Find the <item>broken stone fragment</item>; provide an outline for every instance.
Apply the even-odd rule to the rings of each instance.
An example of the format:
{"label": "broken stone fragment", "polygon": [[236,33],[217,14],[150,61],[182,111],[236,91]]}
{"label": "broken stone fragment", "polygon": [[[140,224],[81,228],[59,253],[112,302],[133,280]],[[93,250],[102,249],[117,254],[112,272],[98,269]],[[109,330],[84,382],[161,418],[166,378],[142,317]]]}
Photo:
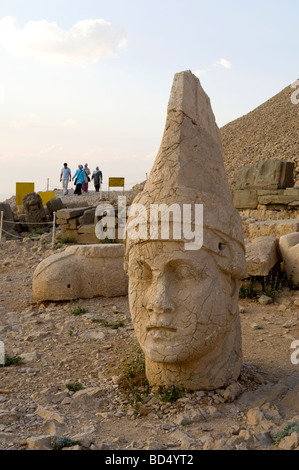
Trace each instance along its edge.
{"label": "broken stone fragment", "polygon": [[294,232],[296,233],[291,233],[287,235],[282,236],[279,241],[279,246],[280,250],[284,263],[284,268],[287,274],[288,280],[292,282],[295,286],[299,286],[299,232]]}
{"label": "broken stone fragment", "polygon": [[99,296],[110,297],[127,295],[127,276],[123,268],[124,248],[122,244],[100,244],[98,245],[77,245],[68,247],[64,252],[55,254],[42,261],[37,267],[34,273],[33,280],[33,294],[36,301],[53,301],[91,298]]}
{"label": "broken stone fragment", "polygon": [[267,276],[272,268],[279,262],[281,258],[278,249],[279,240],[275,237],[260,237],[249,240],[246,244],[246,258],[248,274],[251,276]]}

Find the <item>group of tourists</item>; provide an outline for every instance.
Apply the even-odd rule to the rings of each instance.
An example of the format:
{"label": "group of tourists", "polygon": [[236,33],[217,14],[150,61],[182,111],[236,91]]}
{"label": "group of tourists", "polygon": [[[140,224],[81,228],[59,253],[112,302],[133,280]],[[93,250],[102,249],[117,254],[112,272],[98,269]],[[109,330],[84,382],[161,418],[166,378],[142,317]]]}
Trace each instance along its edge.
{"label": "group of tourists", "polygon": [[83,192],[88,193],[88,184],[93,180],[96,193],[99,192],[102,182],[102,172],[97,165],[96,169],[93,172],[90,179],[91,172],[89,168],[87,162],[85,165],[79,164],[77,169],[73,177],[71,175],[71,171],[67,163],[64,163],[64,166],[61,171],[60,177],[60,181],[62,184],[64,195],[68,195],[68,184],[73,180],[76,187],[75,188],[74,194],[81,195]]}

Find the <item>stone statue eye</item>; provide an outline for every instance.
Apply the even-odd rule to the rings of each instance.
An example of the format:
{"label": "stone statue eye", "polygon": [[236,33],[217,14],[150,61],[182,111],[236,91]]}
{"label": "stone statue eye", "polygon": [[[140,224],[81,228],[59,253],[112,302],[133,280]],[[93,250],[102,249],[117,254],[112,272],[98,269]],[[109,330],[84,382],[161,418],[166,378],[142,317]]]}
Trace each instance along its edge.
{"label": "stone statue eye", "polygon": [[134,266],[131,271],[131,275],[137,280],[148,281],[152,279],[152,272],[150,266],[146,263],[139,261],[141,262],[137,262]]}
{"label": "stone statue eye", "polygon": [[175,267],[175,274],[177,279],[180,280],[190,280],[198,278],[198,274],[196,270],[193,267],[186,264],[182,264]]}

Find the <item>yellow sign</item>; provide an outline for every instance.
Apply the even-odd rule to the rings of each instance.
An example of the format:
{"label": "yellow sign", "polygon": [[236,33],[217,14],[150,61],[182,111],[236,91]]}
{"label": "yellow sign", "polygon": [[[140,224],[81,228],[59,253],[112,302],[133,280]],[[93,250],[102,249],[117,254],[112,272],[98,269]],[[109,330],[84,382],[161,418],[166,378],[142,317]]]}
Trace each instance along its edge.
{"label": "yellow sign", "polygon": [[29,193],[34,192],[35,183],[24,183],[18,182],[20,183],[16,183],[16,205],[18,206],[23,204],[23,198]]}
{"label": "yellow sign", "polygon": [[109,180],[109,187],[124,187],[125,183],[125,178],[121,177],[110,177]]}
{"label": "yellow sign", "polygon": [[48,201],[55,197],[55,192],[53,191],[47,191],[45,192],[40,192],[36,193],[39,194],[42,200],[43,205],[46,205]]}

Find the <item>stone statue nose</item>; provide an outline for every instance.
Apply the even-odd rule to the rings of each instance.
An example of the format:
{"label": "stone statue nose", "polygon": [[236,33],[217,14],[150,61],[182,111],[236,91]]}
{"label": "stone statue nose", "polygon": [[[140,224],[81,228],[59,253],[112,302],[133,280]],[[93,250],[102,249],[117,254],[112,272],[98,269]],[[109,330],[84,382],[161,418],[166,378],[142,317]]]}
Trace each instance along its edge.
{"label": "stone statue nose", "polygon": [[174,310],[174,306],[169,296],[167,281],[165,278],[157,280],[154,284],[151,297],[149,301],[148,308],[149,311],[153,311],[156,313],[172,313]]}

